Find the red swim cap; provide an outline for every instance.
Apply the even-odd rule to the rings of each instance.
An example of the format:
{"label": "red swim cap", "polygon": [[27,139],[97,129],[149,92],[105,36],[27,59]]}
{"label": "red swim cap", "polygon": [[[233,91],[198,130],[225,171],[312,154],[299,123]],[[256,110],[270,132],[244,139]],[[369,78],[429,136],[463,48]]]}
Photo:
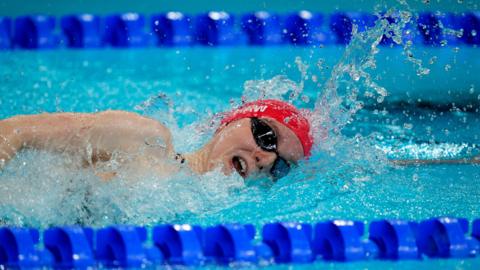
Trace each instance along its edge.
{"label": "red swim cap", "polygon": [[284,125],[294,132],[301,143],[303,148],[304,154],[306,157],[310,156],[313,143],[313,140],[310,134],[310,123],[301,113],[296,107],[289,103],[277,100],[269,99],[265,100],[259,100],[247,103],[230,112],[226,113],[225,117],[221,121],[220,129],[230,122],[244,118],[257,117],[268,117],[276,120]]}

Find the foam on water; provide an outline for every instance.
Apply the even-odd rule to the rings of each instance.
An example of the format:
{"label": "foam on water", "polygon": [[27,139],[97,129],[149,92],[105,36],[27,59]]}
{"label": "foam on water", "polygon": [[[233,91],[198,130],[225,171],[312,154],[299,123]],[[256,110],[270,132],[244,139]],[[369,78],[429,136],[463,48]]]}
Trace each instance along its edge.
{"label": "foam on water", "polygon": [[95,175],[91,169],[80,169],[67,162],[64,156],[38,151],[25,151],[7,165],[1,177],[2,184],[0,188],[1,222],[5,224],[44,227],[56,224],[77,224],[99,226],[122,223],[149,224],[154,224],[158,222],[173,222],[183,215],[199,215],[220,209],[227,208],[237,201],[230,198],[230,194],[244,187],[244,183],[240,176],[222,177],[220,171],[214,171],[201,176],[191,174],[185,171],[166,179],[147,173],[137,177],[120,170],[118,177],[111,181],[102,181]]}

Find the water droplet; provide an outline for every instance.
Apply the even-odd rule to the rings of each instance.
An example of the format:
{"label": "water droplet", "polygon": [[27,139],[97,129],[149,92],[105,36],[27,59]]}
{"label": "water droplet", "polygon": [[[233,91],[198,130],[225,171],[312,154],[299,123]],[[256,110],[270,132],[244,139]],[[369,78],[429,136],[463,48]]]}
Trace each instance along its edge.
{"label": "water droplet", "polygon": [[463,28],[461,29],[460,30],[456,32],[456,36],[459,38],[460,38],[464,35],[463,34],[464,29]]}
{"label": "water droplet", "polygon": [[352,75],[352,79],[355,81],[359,81],[360,79],[360,75],[357,73],[353,73]]}
{"label": "water droplet", "polygon": [[449,71],[451,69],[451,65],[447,64],[446,63],[445,68],[444,66],[445,71]]}
{"label": "water droplet", "polygon": [[430,73],[430,69],[426,68],[422,68],[422,67],[417,70],[417,75],[420,76],[424,76],[429,74]]}
{"label": "water droplet", "polygon": [[477,31],[476,30],[472,30],[471,33],[474,38],[477,34]]}
{"label": "water droplet", "polygon": [[419,177],[418,174],[413,174],[412,179],[414,181],[418,181]]}
{"label": "water droplet", "polygon": [[437,57],[435,56],[434,55],[431,59],[430,57],[429,64],[433,64],[437,61]]}
{"label": "water droplet", "polygon": [[404,126],[404,128],[409,130],[413,128],[413,124],[409,123],[404,123],[403,128]]}
{"label": "water droplet", "polygon": [[303,102],[308,103],[310,102],[310,98],[308,96],[304,95],[303,94],[301,98]]}

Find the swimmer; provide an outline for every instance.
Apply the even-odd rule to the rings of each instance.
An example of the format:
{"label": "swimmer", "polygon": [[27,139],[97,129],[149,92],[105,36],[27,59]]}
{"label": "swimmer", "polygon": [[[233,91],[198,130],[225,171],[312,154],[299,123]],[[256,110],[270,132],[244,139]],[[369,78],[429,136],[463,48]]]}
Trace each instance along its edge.
{"label": "swimmer", "polygon": [[[277,100],[261,100],[247,103],[232,111],[225,114],[218,129],[210,140],[196,152],[183,154],[175,152],[172,143],[172,135],[166,127],[155,120],[134,113],[122,111],[107,111],[93,114],[83,113],[48,113],[35,115],[17,116],[0,121],[0,167],[14,157],[17,152],[23,149],[36,149],[66,154],[72,157],[77,157],[81,166],[95,169],[102,163],[107,163],[113,160],[122,166],[137,171],[152,171],[163,176],[175,173],[182,166],[188,166],[194,173],[202,174],[219,167],[225,175],[229,175],[235,172],[244,178],[264,173],[275,180],[287,175],[293,164],[310,155],[313,142],[310,131],[310,123],[300,111],[291,104]],[[104,172],[95,172],[104,180],[110,179],[116,175],[116,171]]]}
{"label": "swimmer", "polygon": [[[185,154],[177,153],[172,146],[172,135],[168,129],[157,121],[134,113],[122,111],[107,111],[93,114],[81,113],[58,113],[21,116],[17,116],[0,121],[0,168],[19,151],[23,149],[37,149],[63,153],[77,158],[82,166],[93,168],[98,176],[105,180],[111,179],[116,175],[116,171],[97,171],[99,164],[113,161],[123,167],[132,169],[134,173],[152,171],[161,176],[166,176],[176,172],[183,166],[188,166],[194,173],[203,174],[216,168],[220,168],[224,174],[229,175],[235,172],[244,178],[264,173],[274,180],[287,175],[293,165],[310,155],[313,143],[309,121],[299,110],[289,103],[277,100],[260,100],[247,103],[232,111],[225,114],[218,129],[208,143],[195,152]],[[397,160],[392,163],[399,165],[437,164],[441,163],[452,164],[480,163],[479,156],[470,159],[448,160]]]}

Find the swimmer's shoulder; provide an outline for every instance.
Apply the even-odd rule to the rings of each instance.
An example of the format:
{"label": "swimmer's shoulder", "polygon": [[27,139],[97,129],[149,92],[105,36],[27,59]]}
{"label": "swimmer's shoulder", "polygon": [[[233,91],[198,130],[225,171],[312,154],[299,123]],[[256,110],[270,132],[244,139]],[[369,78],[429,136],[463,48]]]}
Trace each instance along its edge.
{"label": "swimmer's shoulder", "polygon": [[119,110],[108,110],[96,113],[95,114],[96,116],[110,120],[122,120],[128,123],[133,124],[137,123],[138,124],[147,126],[160,129],[168,129],[162,124],[156,120],[139,114],[134,112],[125,111]]}
{"label": "swimmer's shoulder", "polygon": [[118,110],[106,110],[95,114],[101,124],[108,125],[120,125],[137,130],[139,132],[145,133],[151,135],[160,135],[170,142],[172,136],[170,130],[160,122],[154,119],[141,115],[137,113],[133,112]]}

